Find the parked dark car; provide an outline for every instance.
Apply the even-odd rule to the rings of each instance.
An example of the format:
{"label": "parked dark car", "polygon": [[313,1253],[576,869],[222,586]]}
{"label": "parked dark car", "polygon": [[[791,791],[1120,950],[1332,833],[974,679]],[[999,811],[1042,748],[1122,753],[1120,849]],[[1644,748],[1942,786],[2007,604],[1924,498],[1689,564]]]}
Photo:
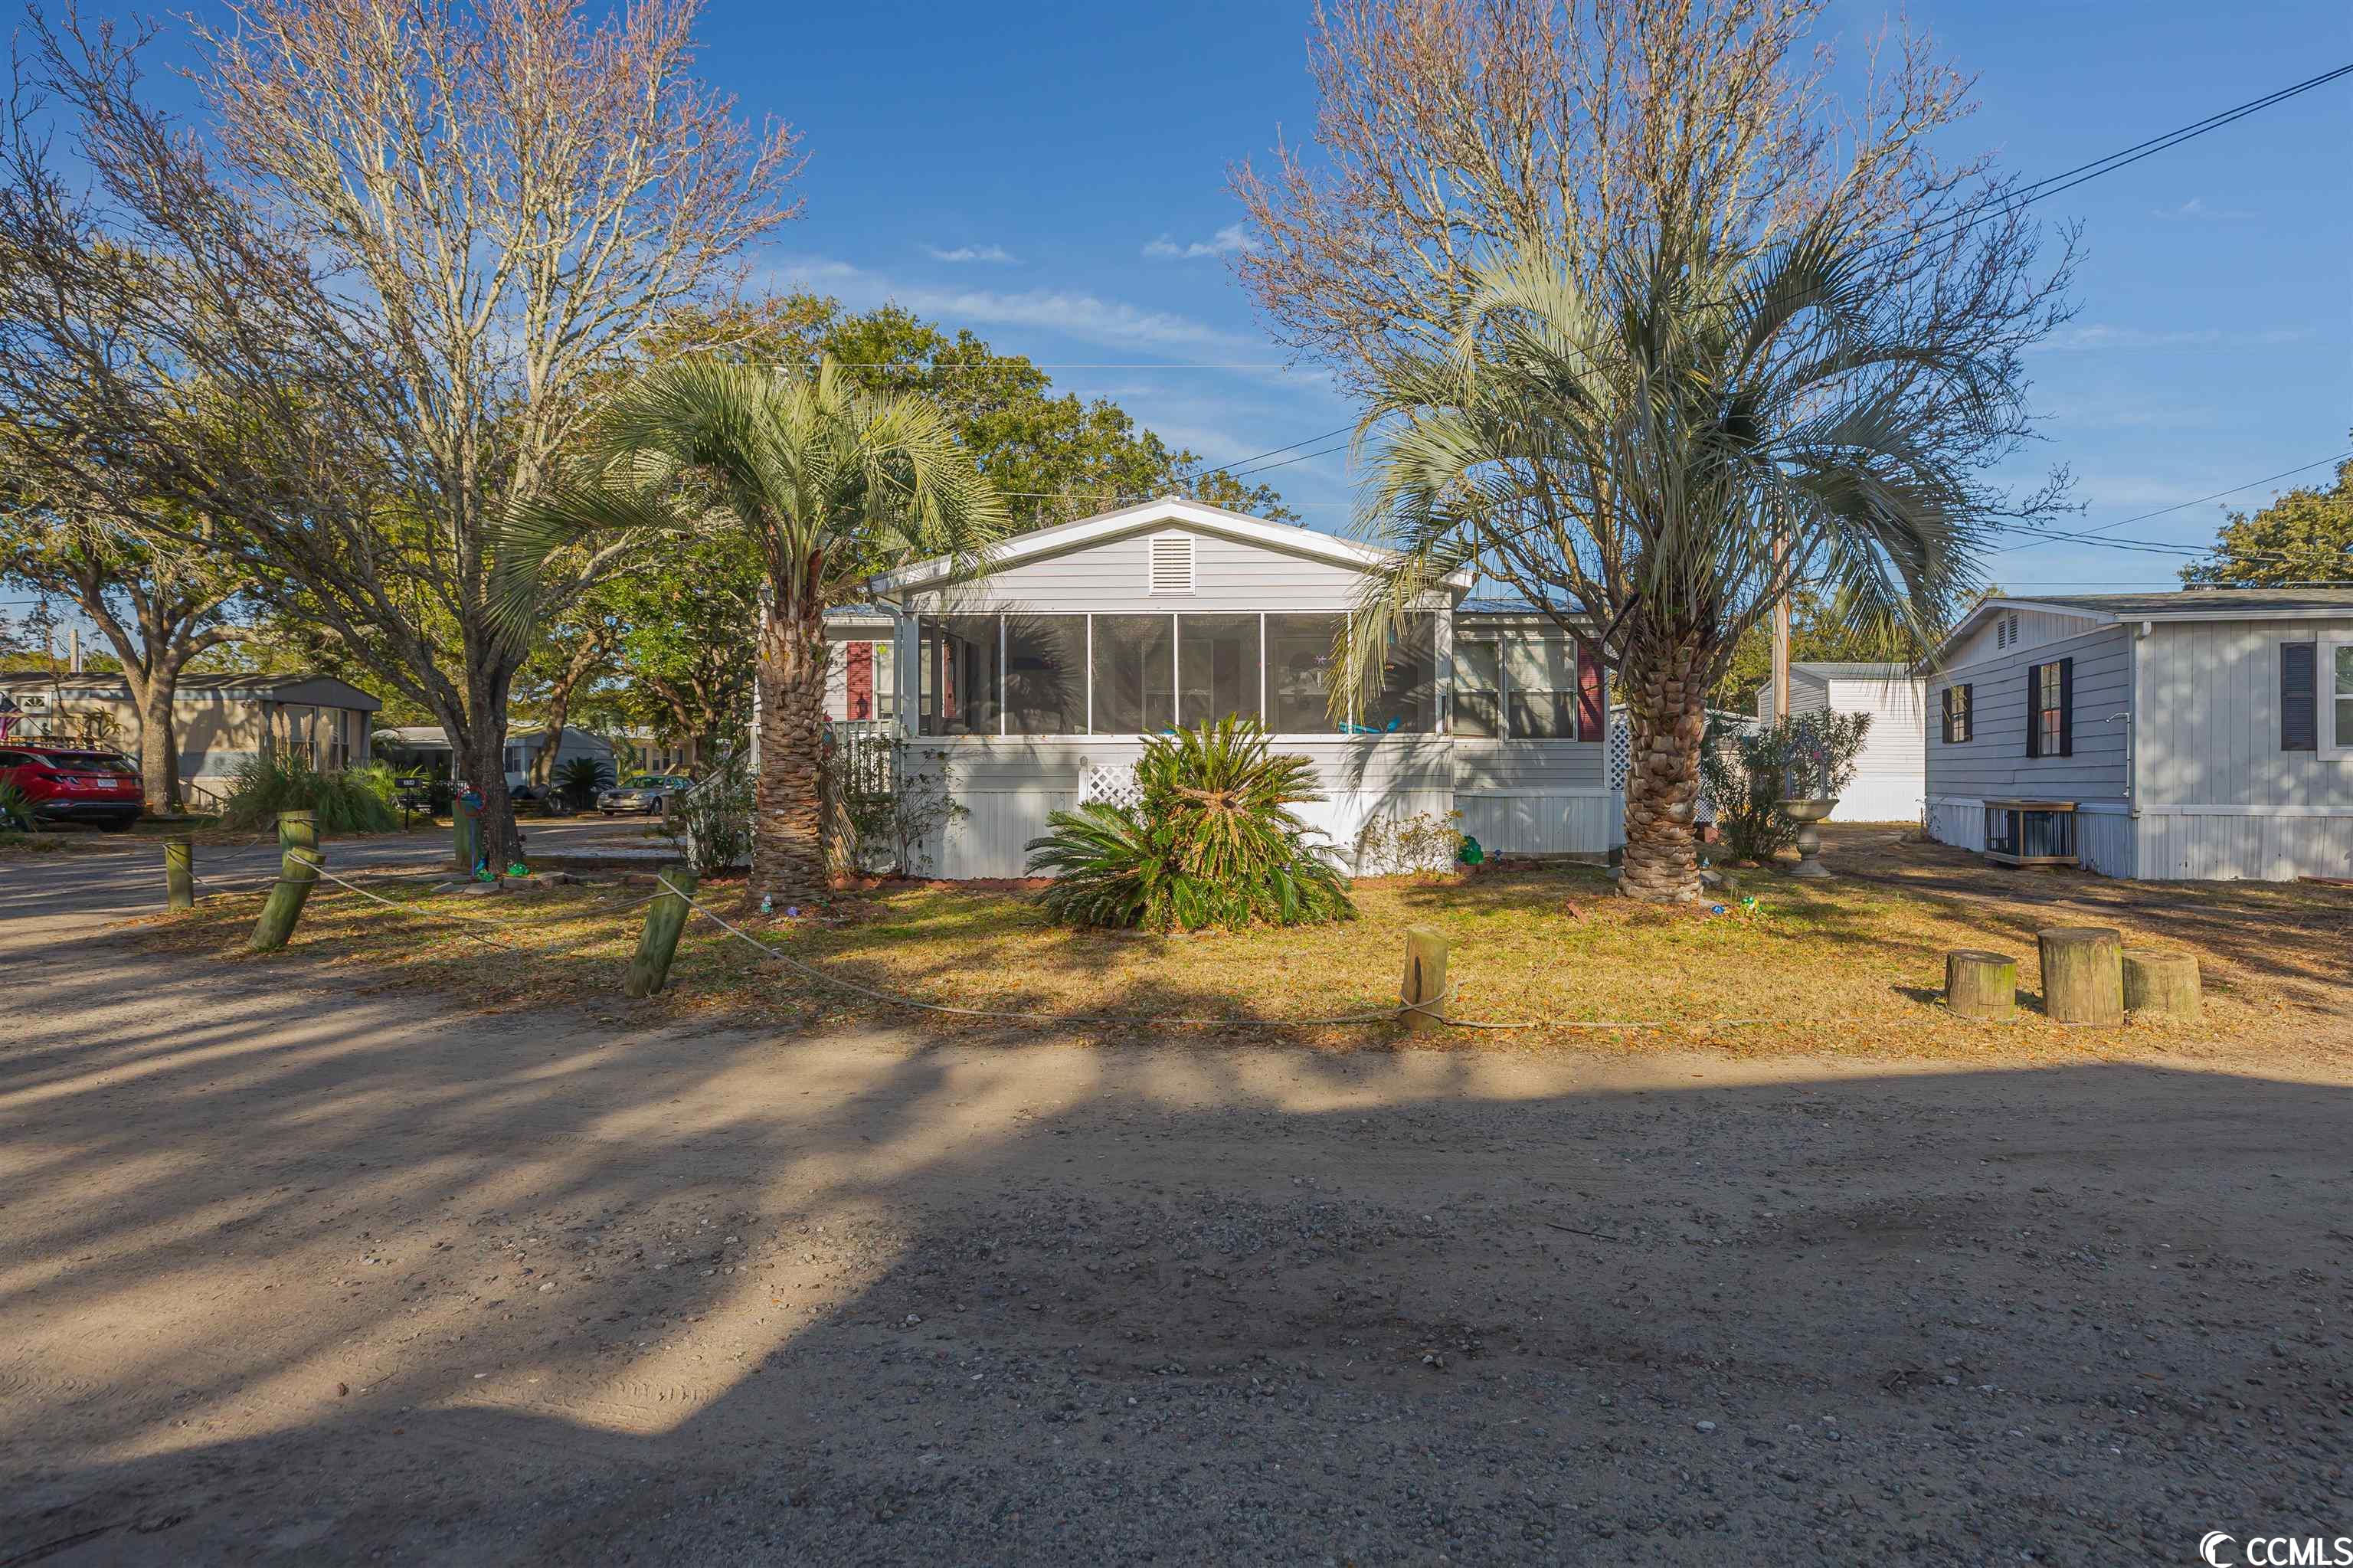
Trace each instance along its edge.
{"label": "parked dark car", "polygon": [[0,779],[14,784],[24,796],[36,821],[87,822],[109,832],[127,830],[142,813],[142,790],[137,767],[120,753],[90,748],[26,744],[0,745]]}

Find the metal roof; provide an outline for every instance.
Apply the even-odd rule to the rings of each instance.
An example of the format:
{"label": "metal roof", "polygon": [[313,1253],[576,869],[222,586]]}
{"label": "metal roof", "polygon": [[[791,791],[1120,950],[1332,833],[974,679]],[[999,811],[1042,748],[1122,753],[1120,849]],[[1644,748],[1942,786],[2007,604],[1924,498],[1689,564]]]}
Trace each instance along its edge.
{"label": "metal roof", "polygon": [[1789,667],[1792,672],[1841,679],[1909,679],[1913,666],[1907,662],[1830,662],[1793,661]]}
{"label": "metal roof", "polygon": [[[176,685],[177,695],[183,698],[206,695],[291,700],[314,705],[343,706],[374,713],[383,705],[375,696],[336,678],[314,673],[239,673],[182,675]],[[122,674],[106,672],[58,674],[17,672],[0,673],[0,691],[53,690],[58,693],[128,700],[129,685]]]}
{"label": "metal roof", "polygon": [[2118,617],[2183,614],[2257,617],[2283,612],[2353,611],[2353,588],[2215,588],[2100,595],[2004,595],[2005,602],[2043,604]]}

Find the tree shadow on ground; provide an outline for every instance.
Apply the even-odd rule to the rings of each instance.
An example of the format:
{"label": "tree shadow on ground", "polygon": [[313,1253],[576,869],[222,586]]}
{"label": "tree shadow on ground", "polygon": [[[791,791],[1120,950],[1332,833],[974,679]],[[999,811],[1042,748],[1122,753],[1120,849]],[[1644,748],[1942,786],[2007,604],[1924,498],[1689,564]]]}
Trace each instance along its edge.
{"label": "tree shadow on ground", "polygon": [[764,1552],[806,1562],[1554,1559],[1638,1542],[1646,1561],[1789,1560],[1834,1518],[1842,1552],[2074,1561],[2190,1542],[2217,1520],[2261,1518],[2293,1534],[2317,1503],[2348,1350],[2325,1316],[2347,1290],[2345,1086],[2129,1066],[1871,1075],[1673,1056],[1640,1063],[1511,1055],[943,1044],[896,1032],[784,1037],[693,1027],[607,1031],[570,1011],[484,1019],[330,985],[217,985],[193,967],[117,947],[21,967],[41,1029],[15,1032],[0,1065],[7,1204],[0,1210],[1,1540],[61,1562],[724,1561]]}

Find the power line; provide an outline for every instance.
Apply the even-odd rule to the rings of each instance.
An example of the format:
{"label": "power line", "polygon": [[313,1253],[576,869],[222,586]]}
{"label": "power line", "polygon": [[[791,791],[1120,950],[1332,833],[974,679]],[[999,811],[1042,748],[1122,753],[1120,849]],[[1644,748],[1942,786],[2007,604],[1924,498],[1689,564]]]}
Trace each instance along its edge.
{"label": "power line", "polygon": [[[2327,464],[2339,462],[2353,457],[2352,450],[2216,493],[2112,523],[2095,525],[2084,530],[2084,534],[2099,534],[2214,501]],[[2028,544],[2018,547],[2021,549],[2035,547]]]}
{"label": "power line", "polygon": [[2353,74],[2351,62],[2101,157],[2025,185],[1987,212],[1953,218],[1941,232],[1935,227],[1916,236],[1898,237],[1883,243],[1888,247],[1938,244],[1957,238],[1977,226],[2167,151],[2268,108]]}
{"label": "power line", "polygon": [[1299,440],[1230,463],[1217,465],[1218,469],[1230,473],[1240,467],[1316,441],[1327,440],[1334,437],[1354,431],[1355,426],[1353,422],[1338,429]]}
{"label": "power line", "polygon": [[1351,443],[1343,441],[1317,450],[1303,453],[1296,456],[1230,472],[1229,476],[1237,479],[1248,474],[1257,473],[1345,450]]}

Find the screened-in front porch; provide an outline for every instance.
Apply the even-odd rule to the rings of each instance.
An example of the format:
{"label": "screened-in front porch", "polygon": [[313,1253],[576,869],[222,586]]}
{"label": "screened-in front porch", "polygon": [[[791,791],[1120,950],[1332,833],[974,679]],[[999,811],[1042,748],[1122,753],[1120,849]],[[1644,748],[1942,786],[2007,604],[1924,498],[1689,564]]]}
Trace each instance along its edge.
{"label": "screened-in front porch", "polygon": [[913,732],[921,736],[1141,736],[1233,716],[1258,720],[1271,733],[1292,738],[1441,734],[1445,708],[1440,660],[1444,618],[1435,613],[1409,614],[1391,635],[1382,662],[1335,715],[1331,696],[1335,648],[1345,617],[1326,611],[1069,614],[1004,613],[909,617],[909,648],[918,701]]}

